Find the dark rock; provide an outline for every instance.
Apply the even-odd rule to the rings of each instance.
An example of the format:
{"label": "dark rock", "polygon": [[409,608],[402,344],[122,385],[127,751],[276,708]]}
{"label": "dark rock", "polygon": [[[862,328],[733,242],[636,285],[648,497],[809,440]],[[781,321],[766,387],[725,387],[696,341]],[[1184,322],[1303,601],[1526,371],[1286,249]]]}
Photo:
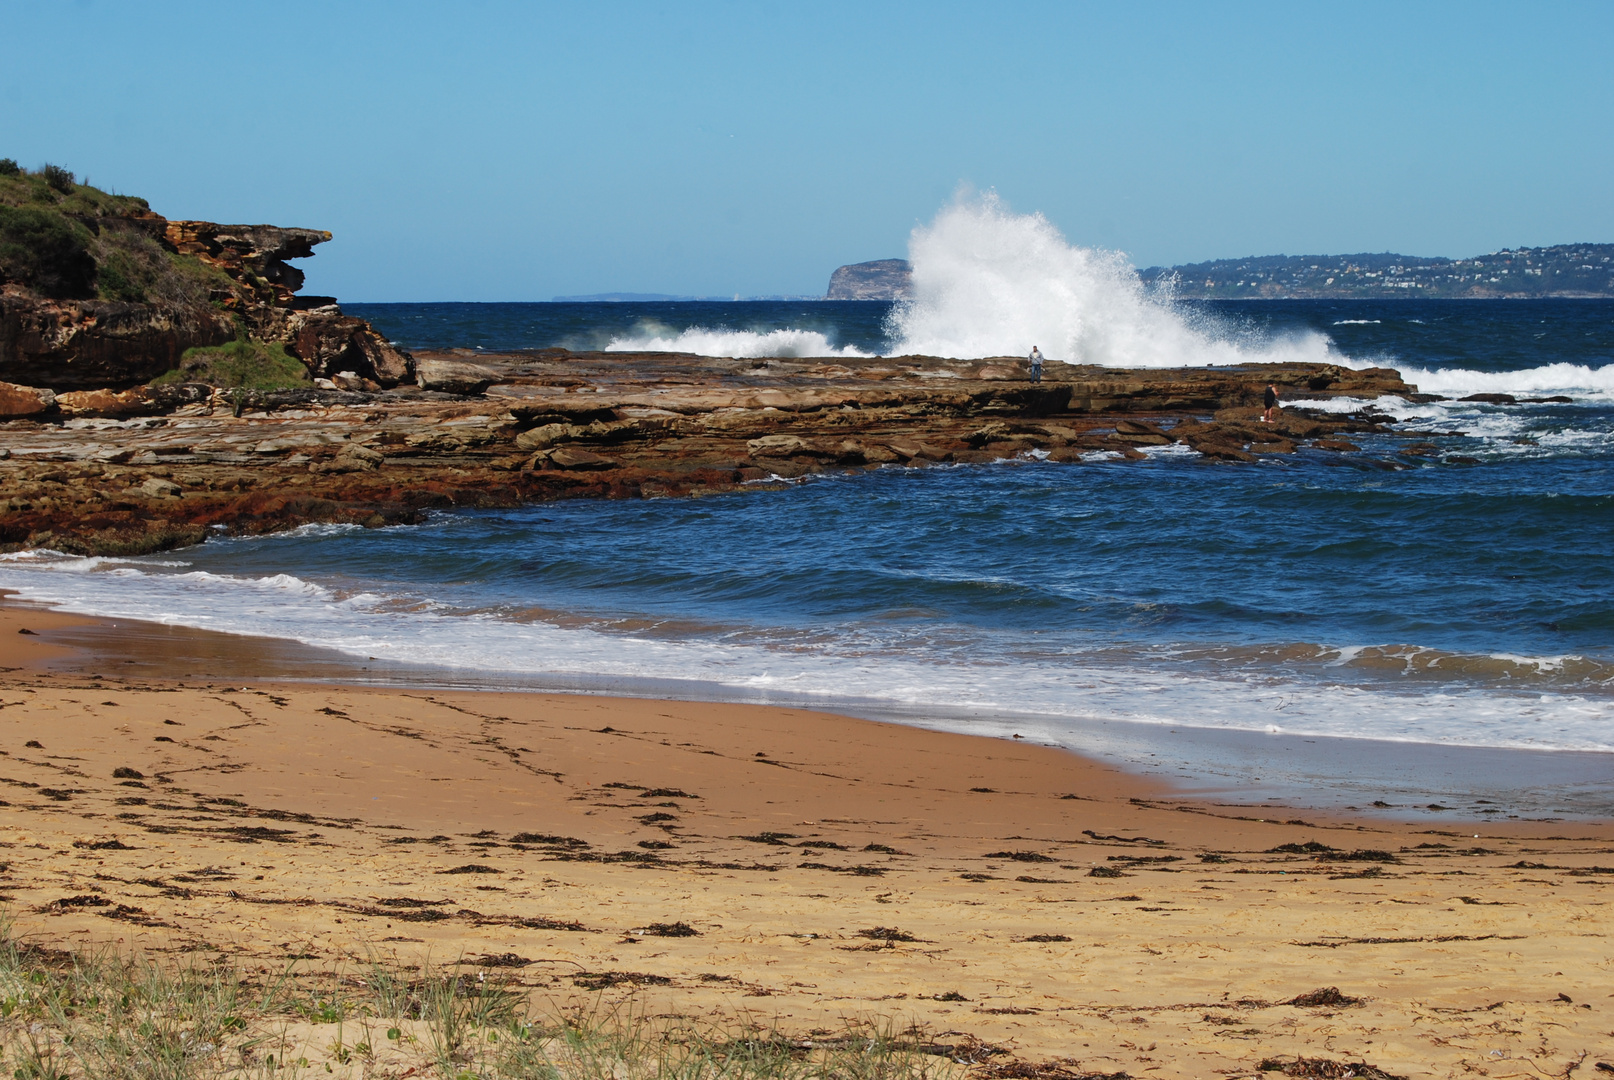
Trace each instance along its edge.
{"label": "dark rock", "polygon": [[1223,443],[1202,443],[1193,445],[1193,449],[1205,456],[1213,459],[1246,463],[1252,463],[1259,460],[1257,456],[1231,444]]}
{"label": "dark rock", "polygon": [[1166,434],[1164,430],[1155,424],[1135,420],[1124,419],[1116,421],[1115,430],[1118,435],[1143,435],[1162,436]]}
{"label": "dark rock", "polygon": [[0,295],[0,378],[63,390],[130,387],[178,367],[181,355],[188,347],[222,345],[236,337],[236,326],[229,314],[206,305],[142,304],[88,300],[56,300],[27,296],[8,289]]}
{"label": "dark rock", "polygon": [[1463,397],[1459,400],[1465,402],[1474,402],[1507,405],[1518,404],[1517,399],[1511,395],[1499,393],[1480,393]]}
{"label": "dark rock", "polygon": [[381,387],[392,387],[408,380],[413,370],[412,358],[387,342],[364,320],[343,315],[335,307],[308,312],[292,312],[287,317],[285,331],[288,351],[303,361],[313,375],[328,378],[339,372],[350,371],[374,380]]}
{"label": "dark rock", "polygon": [[175,252],[197,256],[207,263],[224,269],[234,277],[250,275],[262,283],[258,287],[273,290],[281,304],[285,304],[304,283],[304,272],[288,265],[285,260],[311,257],[315,245],[329,241],[333,237],[329,231],[264,225],[224,225],[210,222],[169,219],[166,223],[165,236]]}

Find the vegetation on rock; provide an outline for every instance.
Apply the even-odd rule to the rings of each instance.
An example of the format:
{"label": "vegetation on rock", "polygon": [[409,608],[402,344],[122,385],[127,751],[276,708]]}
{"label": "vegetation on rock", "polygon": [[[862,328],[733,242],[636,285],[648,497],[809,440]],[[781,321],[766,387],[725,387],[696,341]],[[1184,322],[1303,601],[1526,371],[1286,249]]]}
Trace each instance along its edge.
{"label": "vegetation on rock", "polygon": [[178,367],[153,380],[152,385],[184,383],[203,383],[218,387],[264,390],[293,389],[312,385],[307,370],[301,361],[288,353],[282,344],[261,342],[243,338],[218,347],[196,347],[186,350]]}
{"label": "vegetation on rock", "polygon": [[[331,298],[298,296],[305,274],[287,261],[307,258],[332,235],[325,230],[168,219],[154,212],[143,198],[113,194],[79,181],[70,170],[53,164],[32,171],[0,158],[0,381],[58,391],[129,388],[182,368],[187,349],[221,347],[235,337],[274,345],[213,357],[203,365],[219,373],[214,384],[273,390],[303,385],[309,378],[351,371],[386,388],[415,379],[410,355],[392,346],[364,320],[344,316]],[[295,380],[281,362],[291,356],[307,370]]]}
{"label": "vegetation on rock", "polygon": [[40,298],[63,300],[97,299],[135,303],[206,304],[214,293],[227,290],[231,281],[222,271],[166,250],[160,242],[165,221],[151,212],[146,199],[112,194],[74,180],[72,172],[49,164],[35,173],[17,167],[7,158],[14,169],[0,168],[0,285],[17,284]]}
{"label": "vegetation on rock", "polygon": [[88,248],[93,237],[85,227],[59,214],[31,206],[14,207],[0,204],[0,284],[17,283],[51,298],[83,299],[95,296],[97,265]]}

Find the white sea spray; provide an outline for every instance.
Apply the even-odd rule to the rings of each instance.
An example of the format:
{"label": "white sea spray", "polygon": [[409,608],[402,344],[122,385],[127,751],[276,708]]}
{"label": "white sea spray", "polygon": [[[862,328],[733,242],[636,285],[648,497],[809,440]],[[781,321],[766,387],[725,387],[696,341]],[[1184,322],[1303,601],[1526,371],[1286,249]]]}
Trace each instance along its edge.
{"label": "white sea spray", "polygon": [[1012,213],[996,194],[961,194],[928,225],[914,229],[909,248],[913,272],[913,297],[893,310],[889,326],[893,353],[966,358],[1026,355],[1035,344],[1049,360],[1075,364],[1155,368],[1269,362],[1328,362],[1337,359],[1325,334],[1306,332],[1241,344],[1217,319],[1189,314],[1173,304],[1169,293],[1146,288],[1123,253],[1071,244],[1044,215]]}
{"label": "white sea spray", "polygon": [[604,351],[659,352],[690,353],[705,356],[748,358],[861,357],[870,355],[851,346],[835,347],[824,333],[812,330],[789,328],[760,331],[697,327],[678,330],[646,323],[627,335],[611,338]]}

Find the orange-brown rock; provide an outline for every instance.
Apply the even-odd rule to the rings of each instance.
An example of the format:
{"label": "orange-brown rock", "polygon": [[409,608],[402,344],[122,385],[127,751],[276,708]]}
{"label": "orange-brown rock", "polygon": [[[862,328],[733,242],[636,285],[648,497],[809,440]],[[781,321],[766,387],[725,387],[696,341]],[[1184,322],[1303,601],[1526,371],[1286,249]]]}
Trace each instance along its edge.
{"label": "orange-brown rock", "polygon": [[0,419],[31,417],[48,412],[55,403],[55,395],[49,390],[0,382]]}

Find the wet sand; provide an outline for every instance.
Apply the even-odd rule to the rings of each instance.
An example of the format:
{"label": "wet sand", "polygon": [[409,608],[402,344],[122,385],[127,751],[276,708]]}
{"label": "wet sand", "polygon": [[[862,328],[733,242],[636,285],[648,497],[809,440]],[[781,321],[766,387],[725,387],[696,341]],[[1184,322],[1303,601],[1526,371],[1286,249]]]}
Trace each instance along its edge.
{"label": "wet sand", "polygon": [[737,694],[757,695],[744,703],[808,708],[912,727],[999,738],[1024,737],[1170,784],[1180,792],[1224,806],[1260,807],[1269,803],[1316,812],[1434,824],[1470,819],[1614,820],[1614,755],[1593,752],[1477,747],[1131,723],[1066,720],[1051,734],[1046,716],[983,715],[979,710],[907,710],[864,699],[806,703],[790,696],[691,681],[483,671],[400,663],[272,638],[250,639],[174,626],[85,619],[51,632],[51,641],[70,646],[49,665],[61,673],[225,680],[315,680],[395,687],[583,693],[669,700],[734,701]]}
{"label": "wet sand", "polygon": [[229,956],[248,969],[351,964],[368,955],[443,962],[515,955],[506,971],[547,1000],[636,995],[651,1010],[774,1018],[788,1030],[838,1029],[845,1017],[887,1017],[958,1041],[970,1036],[1027,1062],[1065,1061],[1069,1070],[1168,1076],[1251,1075],[1264,1059],[1320,1056],[1410,1075],[1559,1076],[1574,1061],[1614,1060],[1608,901],[1614,880],[1614,828],[1603,822],[1492,821],[1469,816],[1407,822],[1226,806],[1061,750],[778,707],[364,685],[362,669],[338,683],[288,682],[295,675],[342,678],[291,649],[271,655],[255,640],[123,624],[124,655],[76,653],[61,643],[97,623],[12,604],[0,606],[0,882],[16,932],[52,946],[106,944],[158,953]]}

